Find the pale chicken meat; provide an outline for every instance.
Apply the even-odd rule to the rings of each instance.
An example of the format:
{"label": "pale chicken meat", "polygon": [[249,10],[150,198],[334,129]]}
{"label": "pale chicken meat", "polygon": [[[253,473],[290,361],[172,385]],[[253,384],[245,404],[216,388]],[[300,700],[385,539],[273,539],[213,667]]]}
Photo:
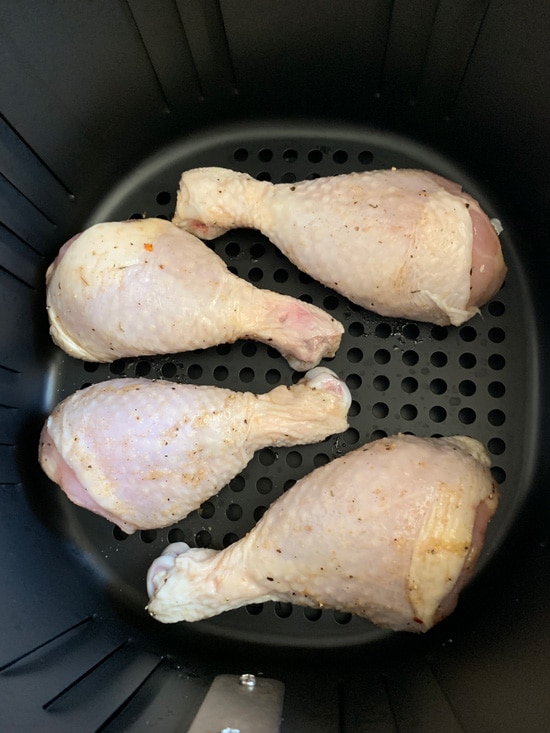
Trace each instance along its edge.
{"label": "pale chicken meat", "polygon": [[498,492],[490,472],[488,455],[479,441],[463,436],[424,439],[408,435],[399,435],[372,442],[311,472],[275,501],[248,535],[223,550],[189,547],[184,543],[169,544],[163,554],[153,562],[148,573],[149,613],[161,622],[196,621],[248,604],[273,600],[307,606],[334,609],[366,617],[379,626],[395,630],[426,631],[455,608],[459,592],[471,576],[484,541],[486,526],[497,508]]}
{"label": "pale chicken meat", "polygon": [[345,384],[326,368],[317,366],[291,387],[279,386],[264,394],[237,392],[217,387],[179,384],[141,378],[113,379],[81,390],[63,400],[46,420],[40,437],[39,460],[43,470],[73,502],[115,523],[126,532],[167,526],[183,518],[216,493],[246,466],[256,450],[268,446],[285,446],[316,442],[347,429],[347,413],[352,399]]}
{"label": "pale chicken meat", "polygon": [[230,272],[223,261],[200,240],[164,219],[150,219],[96,224],[67,242],[47,271],[47,309],[53,341],[71,355],[87,361],[108,362],[121,357],[171,353],[200,349],[245,338],[261,341],[280,351],[293,368],[304,371],[317,365],[322,358],[333,356],[338,348],[343,330],[342,325],[321,309],[292,297],[257,288]]}
{"label": "pale chicken meat", "polygon": [[430,172],[420,170],[396,169],[355,173],[285,184],[256,180],[244,173],[214,167],[188,170],[181,177],[174,223],[204,239],[211,239],[233,227],[249,227],[259,229],[301,270],[363,307],[383,315],[458,326],[474,315],[501,287],[506,271],[498,234],[499,221],[492,222],[474,199],[457,184]]}

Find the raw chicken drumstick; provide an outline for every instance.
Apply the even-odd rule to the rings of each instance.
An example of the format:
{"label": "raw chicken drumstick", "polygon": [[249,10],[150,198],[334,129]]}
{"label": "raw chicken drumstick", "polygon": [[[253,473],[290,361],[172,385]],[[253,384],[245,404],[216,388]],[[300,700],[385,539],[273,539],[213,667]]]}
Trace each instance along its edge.
{"label": "raw chicken drumstick", "polygon": [[184,172],[181,178],[174,223],[204,239],[211,239],[233,227],[253,227],[264,233],[300,269],[365,308],[386,316],[407,318],[439,324],[459,325],[474,315],[501,287],[506,271],[498,236],[494,226],[473,198],[461,190],[460,186],[432,173],[418,170],[389,170],[358,173],[308,180],[293,184],[275,184],[256,180],[246,174],[219,168],[199,168]]}
{"label": "raw chicken drumstick", "polygon": [[255,451],[265,446],[286,446],[316,442],[347,428],[347,414],[351,401],[347,386],[325,367],[316,367],[292,387],[280,386],[265,394],[242,393],[216,387],[188,385],[137,378],[115,379],[83,389],[62,401],[46,421],[40,438],[39,461],[46,474],[59,485],[72,501],[112,521],[128,533],[170,525],[184,517],[217,492],[246,466]]}
{"label": "raw chicken drumstick", "polygon": [[223,261],[201,241],[165,220],[151,219],[96,224],[65,244],[47,271],[47,307],[53,340],[70,355],[88,361],[110,362],[120,357],[187,351],[235,341],[241,338],[256,339],[279,349],[293,368],[304,371],[336,353],[343,331],[342,325],[319,308],[288,296],[257,288],[230,272]]}
{"label": "raw chicken drumstick", "polygon": [[463,436],[423,439],[405,434],[375,441],[311,472],[272,504],[258,524],[245,537],[222,551],[189,547],[184,543],[169,544],[163,554],[154,561],[148,572],[149,613],[161,622],[197,621],[240,606],[273,600],[314,607],[325,607],[364,616],[380,626],[396,630],[425,631],[453,611],[460,591],[471,575],[483,543],[486,527],[496,508],[499,497],[490,473],[488,455],[480,442]]}

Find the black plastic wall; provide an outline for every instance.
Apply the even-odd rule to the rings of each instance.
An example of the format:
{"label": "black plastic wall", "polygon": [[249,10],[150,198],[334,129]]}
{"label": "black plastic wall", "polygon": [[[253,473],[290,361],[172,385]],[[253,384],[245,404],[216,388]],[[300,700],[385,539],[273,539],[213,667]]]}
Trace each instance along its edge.
{"label": "black plastic wall", "polygon": [[443,633],[324,659],[250,655],[247,663],[286,682],[284,731],[493,731],[546,731],[550,726],[550,612],[548,527],[550,483],[548,441],[550,321],[546,291],[550,195],[550,5],[542,0],[456,0],[333,2],[326,0],[174,0],[0,1],[0,445],[2,621],[0,640],[0,705],[6,730],[186,730],[214,673],[241,672],[244,659],[230,649],[171,649],[170,636],[148,637],[116,613],[71,547],[39,519],[29,502],[29,484],[37,474],[32,447],[54,364],[46,362],[47,330],[43,306],[43,275],[57,248],[82,225],[100,198],[132,168],[170,143],[229,122],[298,119],[351,123],[398,132],[441,150],[489,188],[522,242],[521,260],[538,304],[533,326],[540,351],[531,355],[540,395],[537,434],[532,492],[477,595]]}

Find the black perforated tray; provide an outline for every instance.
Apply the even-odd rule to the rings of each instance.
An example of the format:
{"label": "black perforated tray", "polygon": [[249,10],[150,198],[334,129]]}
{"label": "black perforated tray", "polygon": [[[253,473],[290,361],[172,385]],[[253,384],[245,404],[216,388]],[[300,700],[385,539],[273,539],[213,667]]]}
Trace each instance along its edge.
{"label": "black perforated tray", "polygon": [[[235,230],[208,244],[226,261],[232,271],[257,285],[299,297],[326,309],[346,326],[339,352],[329,366],[346,380],[353,396],[348,431],[316,445],[258,452],[246,469],[217,495],[183,521],[170,528],[127,536],[108,522],[74,506],[44,479],[36,488],[37,495],[53,491],[53,502],[37,502],[73,544],[112,599],[146,623],[156,624],[145,616],[145,574],[150,563],[169,542],[183,540],[193,546],[223,547],[243,536],[276,498],[312,469],[370,440],[402,430],[424,436],[462,433],[474,436],[487,445],[502,494],[499,510],[489,529],[478,576],[500,544],[528,488],[535,402],[529,360],[532,316],[530,297],[517,261],[505,211],[501,211],[482,185],[439,155],[408,140],[348,127],[315,128],[291,124],[284,126],[241,126],[191,139],[158,154],[109,191],[86,223],[152,216],[172,217],[179,176],[184,169],[205,165],[229,166],[274,183],[392,166],[428,168],[461,183],[505,228],[501,238],[510,271],[501,293],[477,316],[460,328],[446,328],[379,317],[360,308],[297,270],[266,238],[253,230]],[[152,358],[123,359],[110,365],[89,364],[71,359],[52,346],[48,391],[44,401],[45,414],[64,396],[88,384],[119,376],[141,376],[261,392],[299,378],[277,352],[259,343],[243,341],[202,351]],[[197,633],[285,646],[333,647],[375,640],[386,634],[363,619],[336,612],[306,609],[277,602],[242,608],[192,626]],[[475,593],[475,581],[465,593]]]}

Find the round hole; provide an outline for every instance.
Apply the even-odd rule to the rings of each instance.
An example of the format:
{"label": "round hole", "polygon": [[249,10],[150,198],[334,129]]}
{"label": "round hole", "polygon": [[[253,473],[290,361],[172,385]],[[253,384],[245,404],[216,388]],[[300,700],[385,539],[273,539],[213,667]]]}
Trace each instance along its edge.
{"label": "round hole", "polygon": [[352,445],[356,444],[359,440],[360,435],[358,431],[354,428],[348,428],[343,435],[343,441],[348,445]]}
{"label": "round hole", "polygon": [[506,389],[504,384],[495,380],[488,385],[488,391],[489,395],[495,398],[499,398],[505,395]]}
{"label": "round hole", "polygon": [[351,403],[348,413],[349,416],[352,417],[357,416],[361,411],[361,407],[358,401],[353,400]]}
{"label": "round hole", "polygon": [[459,383],[458,388],[460,393],[465,396],[471,396],[475,393],[477,389],[476,385],[473,381],[469,380],[464,380]]}
{"label": "round hole", "polygon": [[290,149],[286,149],[283,153],[283,159],[287,162],[294,162],[298,159],[298,154],[296,150],[294,149],[288,148]]}
{"label": "round hole", "polygon": [[503,315],[505,311],[505,306],[502,302],[498,301],[492,301],[488,306],[488,311],[492,316],[499,317]]}
{"label": "round hole", "polygon": [[315,622],[322,618],[322,609],[318,608],[304,608],[303,611],[304,616],[307,620],[311,622]]}
{"label": "round hole", "polygon": [[446,392],[447,388],[447,383],[442,379],[438,379],[431,380],[430,385],[430,389],[432,393],[440,395]]}
{"label": "round hole", "polygon": [[364,150],[359,153],[358,158],[359,162],[363,165],[369,165],[373,162],[374,158],[373,153],[370,151]]}
{"label": "round hole", "polygon": [[274,606],[274,610],[276,615],[280,618],[284,619],[289,617],[292,613],[293,608],[291,604],[287,602],[281,602],[277,601]]}
{"label": "round hole", "polygon": [[352,614],[350,613],[335,610],[333,613],[333,615],[335,622],[341,625],[345,625],[349,623],[352,619]]}
{"label": "round hole", "polygon": [[238,149],[234,150],[233,156],[236,161],[241,161],[239,162],[245,161],[248,157],[248,150],[244,148],[236,148]]}
{"label": "round hole", "polygon": [[378,364],[383,365],[387,364],[390,360],[391,356],[390,352],[386,349],[377,349],[374,354],[374,361]]}
{"label": "round hole", "polygon": [[348,327],[348,332],[351,336],[356,337],[361,337],[364,333],[364,325],[359,322],[351,322]]}
{"label": "round hole", "polygon": [[273,156],[273,152],[271,149],[267,148],[262,148],[258,153],[258,157],[260,161],[264,162],[268,162],[272,160]]}
{"label": "round hole", "polygon": [[430,409],[429,414],[430,419],[434,422],[439,423],[443,422],[447,416],[447,411],[441,406],[435,406]]}
{"label": "round hole", "polygon": [[267,354],[270,358],[275,359],[280,359],[282,358],[281,354],[277,350],[272,347],[268,347],[267,350]]}
{"label": "round hole", "polygon": [[409,366],[413,366],[417,364],[419,360],[419,356],[416,351],[408,350],[402,354],[402,360],[405,365]]}
{"label": "round hole", "polygon": [[315,164],[321,162],[323,155],[320,149],[314,149],[309,151],[308,156],[307,155],[309,162],[310,162]]}
{"label": "round hole", "polygon": [[184,532],[178,527],[176,527],[169,530],[167,538],[169,543],[183,542],[185,538]]}
{"label": "round hole", "polygon": [[347,353],[347,358],[350,363],[357,363],[361,361],[363,357],[363,353],[361,349],[357,348],[350,348]]}
{"label": "round hole", "polygon": [[310,294],[304,293],[299,296],[299,299],[305,302],[312,304],[313,303],[313,299]]}
{"label": "round hole", "polygon": [[488,443],[488,449],[491,454],[496,455],[501,455],[505,450],[506,446],[505,441],[499,438],[491,438]]}
{"label": "round hole", "polygon": [[405,377],[401,382],[401,388],[404,392],[409,393],[414,393],[418,388],[418,381],[413,377]]}
{"label": "round hole", "polygon": [[125,532],[120,528],[120,527],[116,526],[113,529],[113,536],[116,540],[121,541],[123,541],[127,539],[129,535]]}
{"label": "round hole", "polygon": [[268,448],[264,448],[259,452],[258,459],[261,465],[266,466],[272,465],[276,461],[277,456],[272,449]]}
{"label": "round hole", "polygon": [[501,343],[505,338],[505,333],[503,329],[498,327],[494,327],[489,330],[488,334],[489,340],[495,343]]}
{"label": "round hole", "polygon": [[286,458],[286,462],[289,467],[296,468],[301,465],[303,460],[301,454],[297,451],[292,451],[287,454]]}
{"label": "round hole", "polygon": [[232,265],[231,265],[227,267],[228,271],[232,273],[233,275],[238,276],[238,268]]}
{"label": "round hole", "polygon": [[260,259],[265,253],[265,246],[261,243],[254,243],[250,249],[250,255],[252,259]]}
{"label": "round hole", "polygon": [[226,514],[227,518],[231,521],[238,521],[242,516],[243,511],[241,506],[238,504],[230,504],[226,509]]}
{"label": "round hole", "polygon": [[278,384],[281,379],[281,373],[275,369],[271,369],[266,372],[265,379],[268,384]]}
{"label": "round hole", "polygon": [[387,432],[383,430],[379,429],[378,429],[374,431],[373,431],[370,436],[370,440],[373,441],[381,439],[387,437]]}
{"label": "round hole", "polygon": [[279,283],[283,283],[287,281],[289,276],[289,275],[287,270],[283,268],[278,268],[280,269],[275,270],[273,274],[273,278],[275,282]]}
{"label": "round hole", "polygon": [[212,541],[211,534],[206,530],[201,530],[195,534],[195,542],[197,547],[201,547],[205,548],[210,546]]}
{"label": "round hole", "polygon": [[381,323],[376,326],[375,331],[375,336],[379,338],[386,339],[391,335],[392,331],[391,326],[387,323]]}
{"label": "round hole", "polygon": [[463,408],[458,412],[458,417],[461,423],[466,424],[472,424],[476,419],[476,415],[475,411],[471,408]]}
{"label": "round hole", "polygon": [[202,376],[203,372],[202,366],[198,364],[193,364],[188,367],[187,372],[189,378],[194,379],[198,379]]}
{"label": "round hole", "polygon": [[403,329],[403,333],[404,337],[410,340],[415,340],[419,337],[420,333],[420,329],[415,323],[409,323],[404,325]]}
{"label": "round hole", "polygon": [[310,284],[314,281],[313,280],[307,273],[299,272],[298,274],[298,278],[301,284]]}
{"label": "round hole", "polygon": [[413,420],[417,417],[418,411],[415,405],[411,404],[406,404],[401,407],[400,411],[400,415],[402,419],[409,421]]}
{"label": "round hole", "polygon": [[227,344],[220,344],[216,346],[216,353],[222,356],[225,356],[229,354],[231,350],[231,345],[226,343]]}
{"label": "round hole", "polygon": [[241,350],[242,355],[246,357],[252,357],[256,355],[257,351],[257,345],[251,341],[247,341],[242,345]]}
{"label": "round hole", "polygon": [[259,506],[257,507],[256,507],[253,513],[253,517],[255,522],[257,522],[262,518],[264,514],[267,510],[267,507],[263,506]]}
{"label": "round hole", "polygon": [[174,377],[177,373],[177,369],[176,365],[172,362],[167,362],[161,366],[161,372],[162,376],[169,379]]}
{"label": "round hole", "polygon": [[213,376],[216,381],[223,381],[228,378],[229,373],[228,368],[222,365],[218,365],[213,371]]}
{"label": "round hole", "polygon": [[324,308],[328,310],[332,310],[336,309],[339,305],[339,298],[334,295],[329,295],[324,298],[323,303]]}
{"label": "round hole", "polygon": [[433,339],[437,341],[441,341],[446,339],[448,334],[448,328],[444,326],[436,326],[431,327],[431,335]]}
{"label": "round hole", "polygon": [[359,375],[355,374],[349,374],[345,380],[347,385],[349,389],[357,389],[361,387],[362,383],[362,379]]}
{"label": "round hole", "polygon": [[222,542],[223,546],[223,547],[227,547],[232,544],[239,540],[239,536],[234,533],[227,533],[223,538]]}
{"label": "round hole", "polygon": [[505,423],[506,418],[505,413],[501,410],[495,409],[488,412],[488,421],[491,425],[496,426],[500,426]]}
{"label": "round hole", "polygon": [[313,463],[314,467],[319,467],[328,463],[329,463],[330,459],[328,455],[324,453],[319,453],[314,456]]}
{"label": "round hole", "polygon": [[491,473],[494,479],[498,484],[502,484],[506,478],[506,474],[505,470],[501,467],[497,466],[493,466],[491,469]]}
{"label": "round hole", "polygon": [[283,487],[283,492],[287,491],[295,485],[296,481],[296,479],[289,479],[284,482]]}
{"label": "round hole", "polygon": [[372,405],[372,414],[377,418],[384,418],[388,415],[389,411],[388,404],[381,402],[379,402]]}
{"label": "round hole", "polygon": [[112,374],[119,375],[123,374],[126,369],[127,363],[125,359],[118,359],[113,362],[109,365],[109,369]]}
{"label": "round hole", "polygon": [[272,481],[267,477],[260,477],[256,483],[257,492],[263,495],[270,493],[273,487]]}
{"label": "round hole", "polygon": [[133,213],[127,218],[131,220],[136,220],[143,219],[145,218],[145,214],[143,213]]}
{"label": "round hole", "polygon": [[489,356],[488,363],[489,367],[494,370],[501,370],[505,367],[506,361],[504,356],[500,354],[493,354]]}
{"label": "round hole", "polygon": [[91,382],[85,382],[80,385],[80,388],[81,390],[86,389],[86,388],[91,386]]}
{"label": "round hole", "polygon": [[373,380],[373,387],[378,391],[385,391],[389,388],[390,382],[388,377],[384,375],[377,375]]}
{"label": "round hole", "polygon": [[154,529],[149,529],[145,530],[140,530],[140,539],[145,543],[149,544],[155,541],[157,537],[157,531]]}
{"label": "round hole", "polygon": [[469,342],[474,341],[477,336],[477,330],[471,326],[465,326],[459,329],[459,334],[460,338],[465,342]]}
{"label": "round hole", "polygon": [[83,367],[85,371],[90,373],[93,372],[98,371],[96,370],[100,367],[99,363],[91,362],[83,362]]}
{"label": "round hole", "polygon": [[293,172],[287,171],[288,172],[284,172],[281,176],[281,182],[284,183],[294,183],[296,180],[296,176]]}
{"label": "round hole", "polygon": [[229,481],[229,486],[232,491],[238,493],[244,489],[245,485],[245,481],[242,476],[238,475]]}
{"label": "round hole", "polygon": [[262,603],[257,603],[259,604],[248,604],[245,608],[249,615],[255,616],[259,615],[263,610],[263,606],[264,607]]}
{"label": "round hole", "polygon": [[212,517],[215,512],[215,508],[213,503],[209,501],[205,501],[199,508],[197,512],[200,517],[204,519],[208,519]]}
{"label": "round hole", "polygon": [[157,194],[156,199],[157,204],[162,205],[166,205],[170,203],[171,199],[171,195],[170,193],[166,191],[162,191]]}
{"label": "round hole", "polygon": [[342,164],[348,161],[348,153],[343,150],[339,149],[334,152],[332,157],[334,162],[338,164]]}
{"label": "round hole", "polygon": [[270,173],[266,171],[260,171],[256,176],[257,180],[264,181],[271,181],[271,177],[272,178]]}
{"label": "round hole", "polygon": [[261,281],[263,277],[263,270],[258,267],[252,267],[248,273],[248,277],[249,281],[253,283]]}
{"label": "round hole", "polygon": [[470,369],[476,366],[477,360],[476,356],[473,354],[468,352],[460,355],[459,360],[459,364],[465,369]]}
{"label": "round hole", "polygon": [[447,364],[448,358],[444,352],[439,351],[431,354],[430,361],[432,365],[439,368],[444,366]]}
{"label": "round hole", "polygon": [[241,369],[239,373],[239,377],[242,382],[247,383],[251,382],[254,378],[255,374],[253,369],[248,367],[244,367],[246,368]]}

